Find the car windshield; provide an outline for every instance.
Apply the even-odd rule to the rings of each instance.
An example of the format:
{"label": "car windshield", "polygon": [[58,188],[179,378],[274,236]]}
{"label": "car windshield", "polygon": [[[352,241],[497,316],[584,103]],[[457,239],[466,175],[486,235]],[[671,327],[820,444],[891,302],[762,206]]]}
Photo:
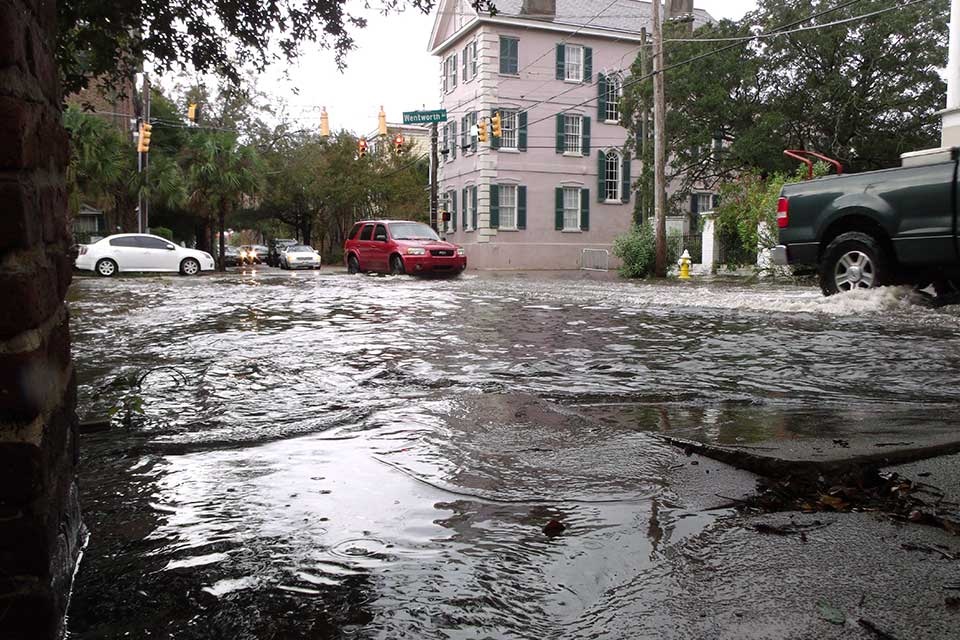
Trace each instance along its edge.
{"label": "car windshield", "polygon": [[401,223],[393,223],[389,225],[391,234],[395,240],[439,240],[439,237],[435,231],[425,224],[413,222],[405,222]]}
{"label": "car windshield", "polygon": [[309,246],[301,245],[292,245],[287,247],[286,251],[289,252],[299,253],[302,252],[310,252],[311,254],[315,250]]}

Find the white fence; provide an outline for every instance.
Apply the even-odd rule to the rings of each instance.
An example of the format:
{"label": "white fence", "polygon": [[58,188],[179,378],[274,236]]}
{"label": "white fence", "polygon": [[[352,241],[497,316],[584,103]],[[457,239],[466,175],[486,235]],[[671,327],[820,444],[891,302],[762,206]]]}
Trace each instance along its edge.
{"label": "white fence", "polygon": [[597,271],[608,271],[610,254],[609,250],[599,249],[592,249],[586,248],[581,250],[580,270]]}

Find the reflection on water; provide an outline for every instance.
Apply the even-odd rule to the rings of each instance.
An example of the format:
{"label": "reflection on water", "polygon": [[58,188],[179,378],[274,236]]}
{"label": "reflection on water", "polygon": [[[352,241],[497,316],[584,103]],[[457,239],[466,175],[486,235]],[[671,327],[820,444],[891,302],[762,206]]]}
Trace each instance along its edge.
{"label": "reflection on water", "polygon": [[[675,551],[725,513],[701,514],[687,507],[671,487],[669,470],[678,457],[648,434],[662,431],[726,443],[831,435],[855,430],[927,428],[960,394],[951,375],[960,359],[953,345],[960,325],[956,312],[923,310],[894,288],[826,299],[802,288],[653,285],[501,275],[438,281],[264,272],[198,278],[81,279],[70,295],[82,413],[102,413],[132,392],[143,398],[143,413],[129,427],[84,437],[82,471],[86,515],[92,534],[70,613],[71,637],[284,638],[353,637],[376,638],[630,637],[632,629],[655,629],[670,594],[664,579],[695,559]],[[147,375],[138,389],[122,381],[161,365],[176,369]],[[541,528],[555,518],[568,526],[563,536],[548,538]]]}

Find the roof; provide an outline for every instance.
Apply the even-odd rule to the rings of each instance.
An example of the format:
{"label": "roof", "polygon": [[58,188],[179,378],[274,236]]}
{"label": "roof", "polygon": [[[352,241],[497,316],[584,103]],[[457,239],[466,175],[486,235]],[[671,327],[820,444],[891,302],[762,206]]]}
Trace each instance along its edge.
{"label": "roof", "polygon": [[[561,26],[611,32],[626,33],[639,36],[642,28],[651,26],[652,20],[652,3],[647,0],[617,0],[612,4],[595,0],[556,0],[556,16],[543,15],[539,16],[521,14],[523,0],[496,0],[495,4],[497,11],[496,16],[490,16],[485,13],[477,13],[479,20],[490,22],[523,20],[534,25],[538,22]],[[454,0],[449,0],[440,3],[440,8],[436,16],[430,49],[441,47],[439,26],[445,12],[453,11]],[[694,28],[715,21],[709,13],[702,9],[694,8]],[[476,21],[470,21],[464,27],[471,28]]]}

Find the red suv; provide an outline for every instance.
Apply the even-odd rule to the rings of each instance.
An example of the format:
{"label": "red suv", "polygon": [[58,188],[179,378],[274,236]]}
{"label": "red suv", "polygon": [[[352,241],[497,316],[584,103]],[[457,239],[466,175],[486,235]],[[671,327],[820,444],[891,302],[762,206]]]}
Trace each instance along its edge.
{"label": "red suv", "polygon": [[463,248],[442,240],[432,228],[420,222],[393,220],[359,221],[352,229],[344,245],[344,252],[347,269],[351,273],[372,271],[395,274],[418,274],[435,273],[458,274],[466,269],[466,256]]}

